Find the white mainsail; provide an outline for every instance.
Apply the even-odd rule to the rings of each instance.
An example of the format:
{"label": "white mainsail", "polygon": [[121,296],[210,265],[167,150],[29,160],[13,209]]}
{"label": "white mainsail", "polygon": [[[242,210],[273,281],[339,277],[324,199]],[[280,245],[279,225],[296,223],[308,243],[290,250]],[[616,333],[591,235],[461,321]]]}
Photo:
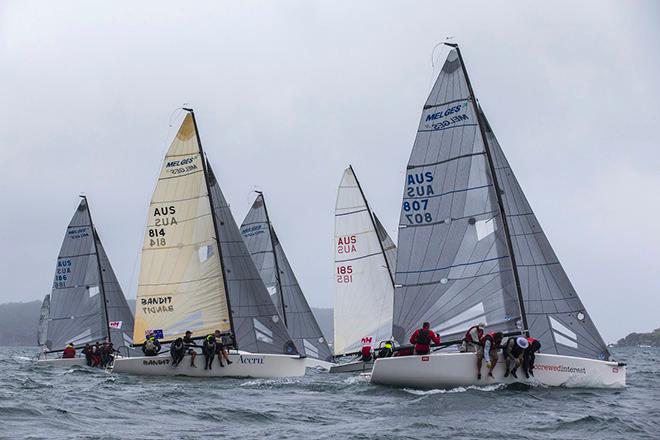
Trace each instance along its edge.
{"label": "white mainsail", "polygon": [[145,339],[145,332],[152,331],[160,338],[169,341],[183,336],[187,329],[198,335],[210,333],[217,329],[223,332],[230,332],[231,325],[222,268],[217,243],[202,156],[192,116],[187,114],[165,157],[149,209],[147,225],[144,238],[137,296],[134,343],[142,343]]}
{"label": "white mainsail", "polygon": [[[393,297],[394,287],[383,244],[379,236],[373,216],[352,168],[350,166],[344,172],[338,191],[335,215],[335,267],[334,354],[339,355],[357,351],[365,344],[376,346],[382,341],[392,338]],[[385,232],[384,241],[391,241]]]}

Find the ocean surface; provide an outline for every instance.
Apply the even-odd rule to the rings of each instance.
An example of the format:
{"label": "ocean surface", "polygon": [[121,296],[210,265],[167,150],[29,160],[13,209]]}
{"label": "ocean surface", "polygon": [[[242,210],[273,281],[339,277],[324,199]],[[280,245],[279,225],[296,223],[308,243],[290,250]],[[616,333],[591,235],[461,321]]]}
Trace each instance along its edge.
{"label": "ocean surface", "polygon": [[303,378],[271,380],[156,378],[108,374],[102,371],[82,368],[35,367],[30,359],[38,349],[0,347],[0,438],[62,439],[67,438],[106,439],[269,438],[437,439],[442,438],[469,439],[660,439],[660,348],[629,348],[614,350],[617,359],[628,363],[628,388],[621,390],[611,390],[530,388],[523,386],[491,386],[421,391],[389,388],[370,384],[368,377],[311,372]]}

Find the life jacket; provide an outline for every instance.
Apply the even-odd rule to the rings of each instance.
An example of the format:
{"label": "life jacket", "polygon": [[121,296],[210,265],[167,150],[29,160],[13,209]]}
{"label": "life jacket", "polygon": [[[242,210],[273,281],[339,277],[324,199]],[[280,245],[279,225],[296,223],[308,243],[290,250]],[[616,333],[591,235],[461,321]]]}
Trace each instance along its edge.
{"label": "life jacket", "polygon": [[62,357],[65,358],[74,358],[75,356],[75,349],[73,346],[69,345],[63,350],[63,354]]}
{"label": "life jacket", "polygon": [[153,351],[157,348],[153,339],[149,339],[144,343],[145,350],[149,351]]}
{"label": "life jacket", "polygon": [[[465,341],[471,343],[480,341],[483,336],[483,329],[477,325],[476,325],[469,328],[465,335]],[[476,331],[476,338],[473,337],[473,332]]]}
{"label": "life jacket", "polygon": [[481,337],[479,340],[479,344],[483,346],[485,346],[486,340],[490,340],[492,349],[493,348],[495,348],[495,332],[489,332]]}
{"label": "life jacket", "polygon": [[363,357],[367,357],[371,356],[371,347],[369,346],[363,346],[361,350],[362,355]]}
{"label": "life jacket", "polygon": [[430,335],[430,331],[431,330],[422,328],[419,331],[416,338],[416,344],[423,345],[430,345],[431,339]]}

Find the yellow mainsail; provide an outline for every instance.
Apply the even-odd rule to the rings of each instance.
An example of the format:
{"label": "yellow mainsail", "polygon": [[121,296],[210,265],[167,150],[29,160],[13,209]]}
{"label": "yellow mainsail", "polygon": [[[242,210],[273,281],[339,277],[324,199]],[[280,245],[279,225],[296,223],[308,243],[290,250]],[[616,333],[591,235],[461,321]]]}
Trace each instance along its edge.
{"label": "yellow mainsail", "polygon": [[186,330],[192,331],[195,336],[202,336],[217,329],[225,332],[231,329],[227,298],[211,209],[206,178],[193,117],[187,114],[164,159],[160,175],[149,207],[147,227],[144,238],[137,296],[134,336],[134,344],[144,343],[146,333],[151,330],[167,341],[183,336]]}

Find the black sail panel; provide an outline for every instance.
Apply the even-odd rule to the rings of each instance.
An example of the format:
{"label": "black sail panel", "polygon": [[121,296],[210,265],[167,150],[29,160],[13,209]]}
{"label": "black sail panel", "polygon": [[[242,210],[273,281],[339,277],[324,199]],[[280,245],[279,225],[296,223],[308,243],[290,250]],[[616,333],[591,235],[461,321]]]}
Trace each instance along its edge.
{"label": "black sail panel", "polygon": [[[301,354],[318,359],[327,360],[331,359],[332,355],[325,338],[310,308],[272,225],[268,221],[263,197],[261,193],[255,200],[241,227],[241,233],[256,266],[282,317],[286,316],[285,320],[288,331]],[[279,268],[279,280],[277,274]]]}
{"label": "black sail panel", "polygon": [[484,143],[480,132],[474,104],[471,100],[463,70],[456,50],[451,50],[425,105],[407,169],[400,219],[396,264],[393,335],[401,343],[405,343],[412,332],[426,320],[443,336],[450,338],[460,335],[471,325],[483,321],[489,330],[516,331],[520,325],[520,309],[492,178],[489,172]]}
{"label": "black sail panel", "polygon": [[296,347],[266,289],[243,239],[229,207],[209,164],[208,176],[216,222],[218,239],[221,249],[222,263],[224,267],[231,311],[235,334],[240,349],[255,353],[298,354]]}
{"label": "black sail panel", "polygon": [[529,204],[491,128],[482,112],[482,119],[495,166],[508,223],[519,276],[530,335],[540,340],[543,352],[600,359],[610,359],[610,354],[603,340],[572,285]]}
{"label": "black sail panel", "polygon": [[[123,347],[127,349],[133,342],[132,338],[134,326],[134,319],[118,280],[115,274],[109,259],[101,242],[97,232],[95,230],[99,262],[102,273],[103,286],[105,297],[108,322],[108,326],[110,333],[110,339],[116,349]],[[120,353],[126,354],[123,348]]]}
{"label": "black sail panel", "polygon": [[62,350],[69,342],[77,346],[88,342],[101,341],[107,337],[107,326],[103,310],[96,251],[93,229],[86,200],[82,199],[67,229],[58,258],[51,295],[47,331],[48,348],[52,350]]}

